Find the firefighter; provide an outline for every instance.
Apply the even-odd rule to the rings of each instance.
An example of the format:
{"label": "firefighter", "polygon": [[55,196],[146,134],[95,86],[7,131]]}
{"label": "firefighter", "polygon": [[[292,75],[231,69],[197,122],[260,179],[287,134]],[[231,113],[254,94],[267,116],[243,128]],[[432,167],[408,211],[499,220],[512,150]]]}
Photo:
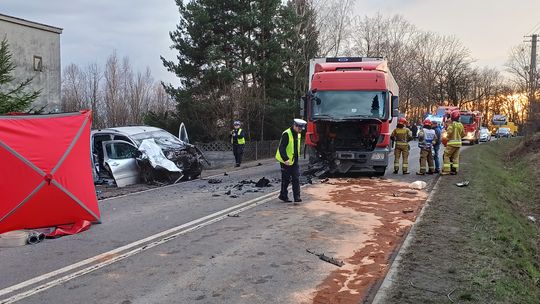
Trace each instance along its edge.
{"label": "firefighter", "polygon": [[403,157],[402,168],[403,174],[409,174],[408,169],[408,159],[410,148],[409,143],[413,138],[412,133],[406,126],[407,122],[405,118],[398,118],[397,128],[392,131],[391,138],[395,143],[394,156],[394,174],[397,174],[399,172],[400,164],[400,158]]}
{"label": "firefighter", "polygon": [[460,149],[462,145],[462,139],[465,135],[464,129],[463,125],[459,122],[460,118],[460,110],[455,110],[451,112],[450,118],[452,122],[448,126],[446,132],[447,142],[443,156],[443,170],[442,175],[457,174],[459,170],[459,161]]}
{"label": "firefighter", "polygon": [[433,150],[433,145],[437,143],[437,140],[435,130],[432,129],[432,124],[429,119],[425,119],[423,123],[423,128],[418,134],[418,145],[420,149],[420,170],[415,174],[420,175],[426,175],[426,162],[429,167],[427,173],[429,174],[433,174],[435,169],[432,148]]}
{"label": "firefighter", "polygon": [[233,152],[235,159],[236,164],[235,167],[240,167],[242,160],[245,143],[245,134],[243,130],[241,128],[241,122],[239,121],[234,121],[233,126],[234,128],[231,132],[231,142],[233,146]]}
{"label": "firefighter", "polygon": [[276,153],[276,158],[280,164],[281,170],[281,191],[278,198],[284,202],[291,202],[288,196],[288,186],[290,182],[292,182],[292,186],[294,202],[298,203],[302,201],[300,197],[300,187],[299,178],[300,174],[299,161],[301,141],[301,133],[307,123],[307,122],[301,119],[294,119],[293,126],[285,130],[282,135],[278,149]]}

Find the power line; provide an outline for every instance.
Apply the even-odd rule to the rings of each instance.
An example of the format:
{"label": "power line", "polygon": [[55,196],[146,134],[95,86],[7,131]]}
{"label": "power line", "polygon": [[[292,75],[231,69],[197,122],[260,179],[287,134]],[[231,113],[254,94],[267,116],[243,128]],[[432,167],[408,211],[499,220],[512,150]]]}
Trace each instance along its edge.
{"label": "power line", "polygon": [[533,25],[532,31],[531,29],[528,33],[527,31],[527,35],[531,35],[532,34],[539,29],[540,25],[540,21],[534,26]]}

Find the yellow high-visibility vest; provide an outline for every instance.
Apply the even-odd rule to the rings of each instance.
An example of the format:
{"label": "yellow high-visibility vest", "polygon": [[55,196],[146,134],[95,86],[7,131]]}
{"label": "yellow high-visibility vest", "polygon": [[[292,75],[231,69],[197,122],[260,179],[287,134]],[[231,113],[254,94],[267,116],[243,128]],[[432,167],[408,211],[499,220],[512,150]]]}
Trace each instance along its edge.
{"label": "yellow high-visibility vest", "polygon": [[[294,140],[292,132],[293,131],[289,128],[283,132],[282,135],[287,134],[289,139],[288,144],[286,148],[286,153],[292,166],[293,162],[294,164]],[[297,151],[299,157],[300,155],[301,135],[299,132],[297,135]],[[285,162],[282,158],[278,148],[278,149],[276,153],[276,158],[279,162],[284,164]]]}

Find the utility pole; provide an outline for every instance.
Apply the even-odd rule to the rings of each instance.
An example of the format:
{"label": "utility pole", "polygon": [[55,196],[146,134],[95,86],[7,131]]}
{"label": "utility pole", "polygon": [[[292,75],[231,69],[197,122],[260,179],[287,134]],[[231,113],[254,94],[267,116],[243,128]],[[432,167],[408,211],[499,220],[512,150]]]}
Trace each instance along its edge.
{"label": "utility pole", "polygon": [[536,84],[536,77],[537,55],[537,47],[538,35],[533,33],[532,37],[531,50],[530,71],[530,90],[531,102],[535,102]]}
{"label": "utility pole", "polygon": [[524,36],[532,39],[525,42],[531,42],[531,56],[529,70],[529,90],[528,94],[529,108],[529,113],[528,117],[529,121],[534,121],[537,114],[536,96],[536,91],[537,73],[536,69],[537,63],[537,52],[538,34],[533,34],[530,36]]}

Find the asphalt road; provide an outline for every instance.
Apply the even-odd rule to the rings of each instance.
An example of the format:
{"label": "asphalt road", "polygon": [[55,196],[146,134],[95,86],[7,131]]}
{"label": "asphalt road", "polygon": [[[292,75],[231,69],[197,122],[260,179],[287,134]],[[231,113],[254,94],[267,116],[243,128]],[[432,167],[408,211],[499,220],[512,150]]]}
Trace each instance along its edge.
{"label": "asphalt road", "polygon": [[[209,184],[206,178],[131,195],[99,201],[103,223],[81,234],[46,241],[38,245],[4,249],[0,249],[0,303],[269,303],[285,303],[302,302],[302,294],[321,282],[335,266],[318,260],[305,252],[306,248],[330,249],[330,240],[305,238],[316,228],[336,237],[350,231],[350,227],[331,216],[321,217],[310,216],[309,210],[278,202],[273,191],[279,190],[279,167],[271,162],[263,165],[232,172],[227,176],[220,175],[221,183]],[[386,177],[407,182],[418,180],[433,181],[433,176],[417,176],[413,173],[418,169],[418,149],[413,142],[409,162],[411,175],[395,175],[391,173],[393,162],[391,158]],[[272,187],[260,188],[245,184],[241,190],[233,187],[243,180],[257,180],[263,177],[270,178]],[[305,204],[309,204],[309,197],[304,197]]]}

